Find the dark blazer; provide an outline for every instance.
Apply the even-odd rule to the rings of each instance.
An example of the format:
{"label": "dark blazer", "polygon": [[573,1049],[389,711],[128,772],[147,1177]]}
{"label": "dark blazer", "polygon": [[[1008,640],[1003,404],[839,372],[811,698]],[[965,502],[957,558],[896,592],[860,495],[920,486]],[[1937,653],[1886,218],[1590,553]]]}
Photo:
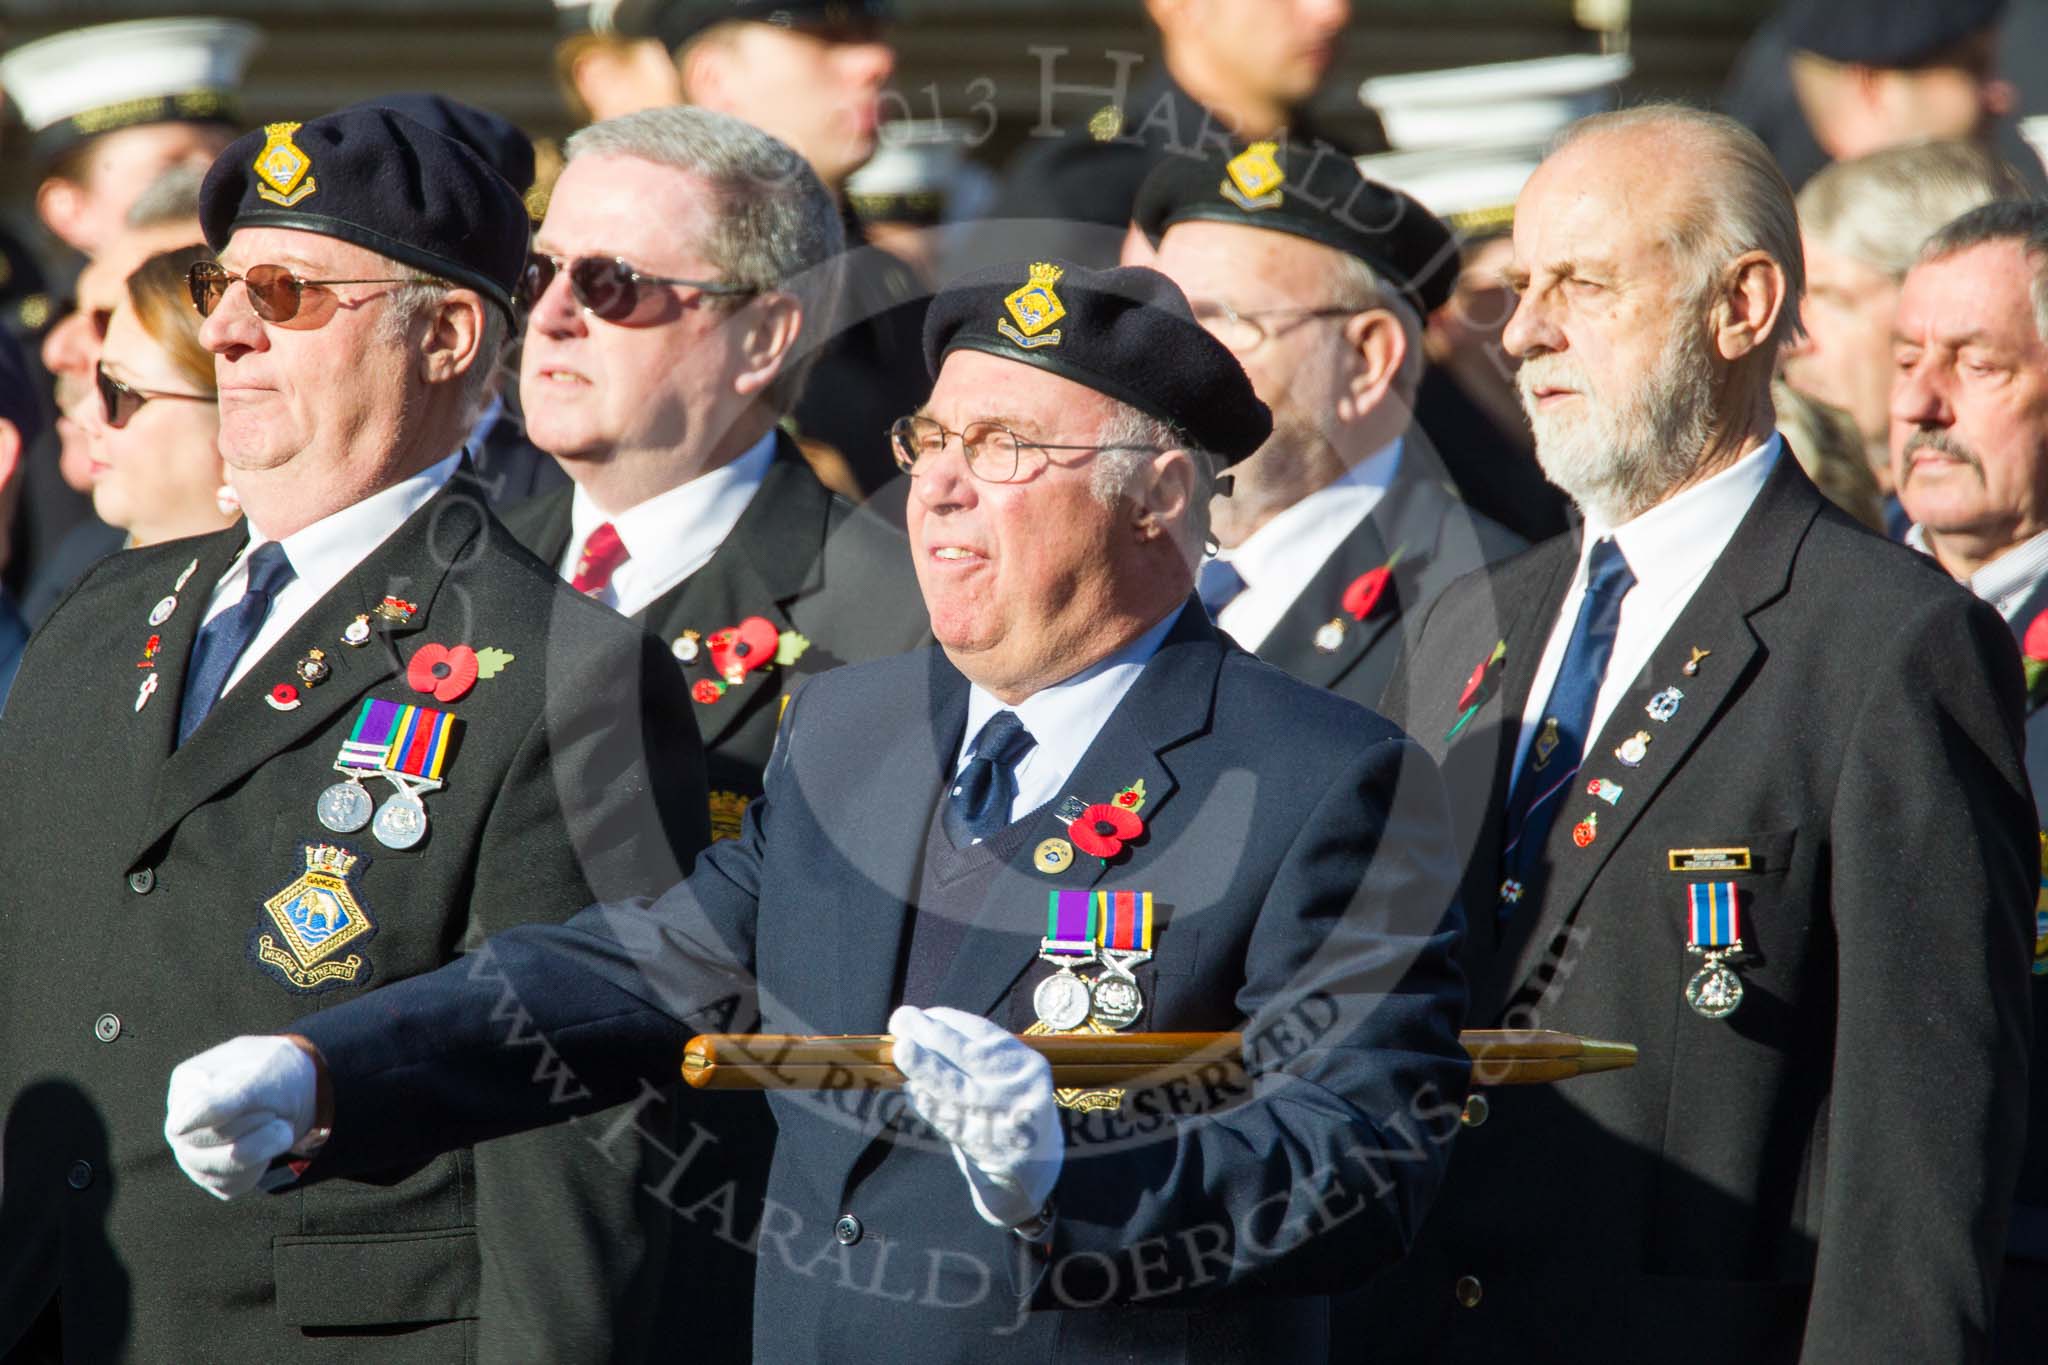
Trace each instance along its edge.
{"label": "dark blazer", "polygon": [[[1709,574],[1597,738],[1543,850],[1551,869],[1541,892],[1498,919],[1502,811],[1521,713],[1579,553],[1572,537],[1551,541],[1441,597],[1387,706],[1440,758],[1467,848],[1473,1026],[1533,1025],[1637,1044],[1633,1070],[1490,1094],[1490,1111],[1461,1134],[1444,1194],[1414,1256],[1367,1293],[1376,1336],[1349,1344],[1346,1358],[1417,1360],[1964,1361],[1983,1357],[2025,1115],[2036,834],[2021,758],[2019,669],[2003,622],[1925,561],[1872,535],[1825,501],[1787,451]],[[1739,891],[1744,999],[1724,1020],[1701,1017],[1683,996],[1701,962],[1687,951],[1689,884],[1733,880]],[[1500,680],[1456,739],[1446,740],[1466,677],[1504,639]],[[1674,850],[1744,849],[1738,871],[1673,871]],[[1645,713],[1652,696],[1674,685],[1685,695],[1668,722]],[[1615,750],[1640,730],[1651,737],[1640,767],[1624,767]],[[1585,793],[1594,778],[1622,784],[1614,806]],[[1593,841],[1579,846],[1573,825],[1597,810]],[[1693,648],[1711,651],[1688,676]]]}
{"label": "dark blazer", "polygon": [[[1064,828],[1049,809],[1031,814],[1020,849],[997,873],[934,998],[1020,1029],[1030,1023],[1049,890],[1151,890],[1160,909],[1153,961],[1136,969],[1148,1005],[1139,1027],[1166,1030],[1248,1029],[1257,1094],[1215,1073],[1130,1097],[1116,1114],[1070,1115],[1050,1251],[1040,1256],[975,1215],[956,1164],[889,1092],[773,1093],[781,1134],[758,1262],[754,1349],[759,1360],[1311,1360],[1327,1347],[1325,1294],[1357,1283],[1400,1254],[1428,1202],[1468,1069],[1455,1038],[1463,992],[1450,960],[1458,934],[1441,792],[1431,765],[1390,724],[1258,662],[1215,633],[1197,606],[1185,612],[1070,777],[1067,791],[1095,801],[1143,781],[1145,834],[1109,864],[1082,856],[1051,876],[1034,869],[1034,845]],[[683,1040],[757,986],[762,1028],[770,1032],[881,1033],[899,996],[929,818],[964,730],[969,685],[937,650],[836,670],[800,693],[741,840],[716,843],[693,876],[646,910],[599,906],[565,927],[501,935],[488,946],[494,963],[596,1104],[673,1070]],[[343,1008],[304,1021],[330,1063],[336,1107],[333,1138],[308,1175],[380,1166],[560,1114],[493,1039],[485,990],[456,970],[399,986],[398,1009]],[[384,1112],[407,1112],[406,1126],[374,1122]]]}
{"label": "dark blazer", "polygon": [[534,445],[527,436],[522,413],[514,404],[515,394],[498,407],[489,420],[471,433],[467,448],[473,462],[478,483],[483,487],[491,506],[501,512],[521,502],[569,486],[568,478],[554,458]]}
{"label": "dark blazer", "polygon": [[[30,642],[0,736],[0,1113],[6,1117],[0,1207],[0,1343],[11,1345],[59,1294],[67,1358],[98,1360],[436,1361],[624,1358],[639,1350],[653,1304],[640,1278],[658,1271],[669,1225],[635,1204],[644,1151],[633,1138],[603,1152],[569,1130],[470,1147],[270,1199],[218,1204],[186,1181],[162,1140],[164,1081],[177,1062],[231,1035],[275,1031],[310,1010],[366,996],[452,960],[497,927],[563,918],[595,899],[667,884],[706,841],[700,750],[671,661],[654,641],[562,585],[491,518],[465,469],[293,626],[180,747],[173,748],[187,661],[213,587],[246,540],[244,527],[113,556],[96,566]],[[364,697],[425,704],[462,720],[442,790],[427,796],[428,837],[407,851],[322,827],[314,807]],[[309,871],[308,849],[327,845],[357,859],[344,874],[366,932],[323,960],[293,962],[289,937],[265,905]],[[512,659],[463,697],[441,703],[408,685],[406,661],[429,644],[499,648]],[[342,632],[389,594],[418,607],[352,648]],[[297,683],[292,664],[319,647],[333,673],[316,687]],[[516,1001],[498,1011],[507,1043],[522,1048]],[[273,687],[298,685],[295,709],[275,709]],[[169,596],[176,609],[152,627],[152,605]],[[152,634],[161,642],[150,668],[137,667]],[[411,1118],[393,1109],[373,1121],[403,1127]],[[159,685],[138,709],[139,684],[152,676]]]}
{"label": "dark blazer", "polygon": [[[1371,514],[1348,536],[1308,581],[1290,608],[1258,647],[1259,656],[1299,678],[1370,707],[1378,706],[1407,642],[1436,596],[1464,574],[1527,548],[1521,537],[1466,507],[1431,476],[1433,469],[1416,467],[1427,455],[1404,449],[1400,472]],[[1340,606],[1347,588],[1361,576],[1386,564],[1398,548],[1402,552],[1381,599],[1363,621],[1353,620]],[[1333,650],[1318,648],[1317,634],[1335,620],[1342,630]]]}
{"label": "dark blazer", "polygon": [[[2048,1329],[2048,1067],[2037,1063],[2030,1073],[2027,1138],[2007,1242],[2007,1257],[1998,1309],[1996,1360],[2016,1364],[2036,1359]],[[2028,698],[2025,724],[2026,762],[2039,828],[2048,832],[2048,703],[2048,683]],[[2031,1001],[2035,1040],[2048,1036],[2048,920],[2041,920],[2037,911]],[[2029,624],[2048,609],[2048,577],[2041,579],[2010,621],[2014,638],[2021,641]],[[2048,910],[2048,897],[2037,903]]]}
{"label": "dark blazer", "polygon": [[[785,696],[803,679],[838,665],[916,649],[930,642],[929,624],[904,534],[837,497],[819,483],[789,437],[778,433],[776,454],[756,494],[710,561],[634,618],[666,644],[693,630],[701,637],[695,659],[676,662],[686,686],[718,678],[703,640],[751,615],[765,616],[781,631],[798,631],[811,642],[794,667],[749,674],[745,682],[710,703],[690,703],[705,747],[717,835],[736,835],[740,810],[759,794]],[[505,522],[525,546],[550,565],[560,565],[570,545],[573,488],[565,488],[510,510]]]}

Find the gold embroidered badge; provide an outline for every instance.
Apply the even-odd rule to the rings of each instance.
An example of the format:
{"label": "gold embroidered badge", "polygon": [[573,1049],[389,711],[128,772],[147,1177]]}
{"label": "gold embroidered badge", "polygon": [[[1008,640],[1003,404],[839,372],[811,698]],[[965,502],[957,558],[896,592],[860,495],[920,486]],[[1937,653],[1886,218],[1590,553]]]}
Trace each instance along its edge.
{"label": "gold embroidered badge", "polygon": [[309,157],[291,141],[292,134],[302,126],[296,122],[284,122],[265,125],[266,141],[252,166],[260,181],[256,188],[259,198],[289,208],[317,191],[317,181],[309,175],[312,164]]}
{"label": "gold embroidered badge", "polygon": [[1221,194],[1248,212],[1280,207],[1282,201],[1282,189],[1287,176],[1277,160],[1278,143],[1268,140],[1253,143],[1227,163],[1226,170],[1229,178],[1220,184]]}
{"label": "gold embroidered badge", "polygon": [[1036,262],[1029,266],[1030,280],[1005,297],[1003,302],[1015,326],[1008,320],[998,320],[998,330],[1015,344],[1026,349],[1059,345],[1061,332],[1047,330],[1066,316],[1066,309],[1053,288],[1064,273],[1061,267],[1045,262]]}
{"label": "gold embroidered badge", "polygon": [[374,929],[348,877],[360,858],[338,845],[303,845],[305,871],[264,903],[266,912],[282,938],[283,946],[267,932],[260,935],[254,952],[258,960],[279,970],[293,986],[311,990],[332,982],[353,982],[366,964],[362,956],[353,953],[337,961],[330,961],[339,950]]}

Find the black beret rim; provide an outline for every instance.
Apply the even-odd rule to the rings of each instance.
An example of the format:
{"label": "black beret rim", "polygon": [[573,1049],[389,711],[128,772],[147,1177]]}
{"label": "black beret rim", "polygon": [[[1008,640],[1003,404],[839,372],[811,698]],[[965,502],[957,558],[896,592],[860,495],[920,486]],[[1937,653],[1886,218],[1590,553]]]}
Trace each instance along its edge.
{"label": "black beret rim", "polygon": [[934,382],[946,356],[957,350],[969,350],[1039,368],[1134,407],[1186,434],[1192,442],[1220,458],[1223,466],[1233,465],[1256,451],[1270,433],[1270,412],[1261,401],[1258,406],[1267,413],[1266,432],[1250,443],[1249,448],[1233,451],[1225,448],[1224,440],[1211,441],[1207,435],[1191,428],[1187,422],[1168,413],[1150,399],[1087,368],[1071,364],[1048,349],[1020,351],[994,338],[956,334],[941,347],[933,368]]}
{"label": "black beret rim", "polygon": [[408,243],[396,240],[361,225],[320,215],[286,211],[258,210],[240,213],[227,224],[219,244],[209,243],[216,252],[223,250],[234,232],[242,227],[274,227],[301,230],[346,241],[411,266],[477,289],[511,316],[513,312],[511,290],[478,271]]}
{"label": "black beret rim", "polygon": [[[1180,222],[1205,221],[1275,232],[1316,242],[1367,264],[1376,274],[1396,287],[1397,291],[1423,312],[1425,319],[1453,295],[1455,282],[1453,275],[1440,269],[1433,272],[1428,291],[1385,258],[1360,251],[1338,234],[1315,232],[1296,219],[1276,218],[1269,222],[1250,221],[1245,215],[1220,205],[1192,204],[1175,208],[1160,220],[1156,234],[1146,223],[1138,224],[1155,246],[1169,228]],[[1432,304],[1430,295],[1441,294]]]}

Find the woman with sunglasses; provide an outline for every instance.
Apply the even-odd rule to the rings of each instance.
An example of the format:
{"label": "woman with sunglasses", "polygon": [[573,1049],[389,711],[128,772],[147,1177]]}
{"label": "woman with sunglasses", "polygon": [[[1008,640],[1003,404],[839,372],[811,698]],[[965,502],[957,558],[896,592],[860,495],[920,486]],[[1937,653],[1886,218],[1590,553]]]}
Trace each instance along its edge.
{"label": "woman with sunglasses", "polygon": [[194,264],[212,257],[202,244],[154,255],[128,278],[125,297],[111,317],[96,374],[100,403],[92,434],[93,503],[102,520],[127,532],[130,548],[220,530],[233,522],[235,513],[221,511],[220,496],[225,474],[218,448],[219,426],[213,358],[197,339],[200,322],[188,299],[187,273]]}

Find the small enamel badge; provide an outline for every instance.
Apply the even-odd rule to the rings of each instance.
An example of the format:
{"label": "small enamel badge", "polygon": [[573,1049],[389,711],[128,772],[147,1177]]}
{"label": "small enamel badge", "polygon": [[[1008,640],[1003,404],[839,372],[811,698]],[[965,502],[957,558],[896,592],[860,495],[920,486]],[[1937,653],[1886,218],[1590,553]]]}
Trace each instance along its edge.
{"label": "small enamel badge", "polygon": [[1572,828],[1572,837],[1575,845],[1580,848],[1586,848],[1593,843],[1597,835],[1598,816],[1597,812],[1590,812]]}
{"label": "small enamel badge", "polygon": [[283,712],[294,711],[302,705],[297,688],[290,684],[278,684],[269,690],[265,697],[266,702],[275,710]]}
{"label": "small enamel badge", "polygon": [[1689,647],[1691,656],[1687,663],[1682,666],[1681,671],[1686,676],[1697,676],[1700,671],[1701,662],[1713,652],[1693,646]]}
{"label": "small enamel badge", "polygon": [[1034,851],[1033,864],[1038,871],[1050,875],[1058,874],[1071,866],[1074,856],[1073,846],[1066,838],[1050,837],[1039,843]]}
{"label": "small enamel badge", "polygon": [[1625,766],[1632,768],[1640,766],[1646,757],[1648,746],[1653,737],[1648,731],[1638,731],[1620,744],[1615,751],[1615,758]]}
{"label": "small enamel badge", "polygon": [[372,631],[369,614],[358,614],[342,633],[343,642],[353,648],[359,648],[367,644],[371,637]]}
{"label": "small enamel badge", "polygon": [[1317,629],[1313,637],[1314,648],[1320,653],[1327,654],[1334,653],[1342,646],[1346,632],[1345,623],[1341,617],[1335,617]]}
{"label": "small enamel badge", "polygon": [[324,651],[316,648],[308,651],[307,655],[294,664],[294,674],[308,687],[314,687],[327,680],[332,671],[331,666],[327,663]]}
{"label": "small enamel badge", "polygon": [[173,592],[181,592],[196,571],[199,561],[194,557],[182,571],[174,582]]}
{"label": "small enamel badge", "polygon": [[1605,802],[1611,806],[1617,806],[1624,793],[1622,786],[1607,779],[1595,778],[1590,781],[1587,789],[1589,794]]}
{"label": "small enamel badge", "polygon": [[1499,895],[1502,904],[1509,905],[1517,904],[1522,899],[1524,892],[1524,886],[1518,879],[1509,878],[1504,880],[1500,886]]}
{"label": "small enamel badge", "polygon": [[1668,687],[1653,697],[1646,706],[1645,710],[1652,719],[1660,723],[1668,723],[1677,713],[1684,698],[1684,693],[1675,686]]}
{"label": "small enamel badge", "polygon": [[164,597],[157,602],[150,613],[148,620],[151,626],[160,626],[174,613],[178,604],[178,598],[172,594]]}
{"label": "small enamel badge", "polygon": [[394,623],[402,624],[408,622],[418,611],[418,605],[393,596],[386,596],[371,613],[379,619]]}
{"label": "small enamel badge", "polygon": [[713,841],[740,838],[744,814],[750,802],[749,797],[730,791],[714,790],[709,793],[708,802]]}
{"label": "small enamel badge", "polygon": [[1548,717],[1532,744],[1530,762],[1533,770],[1540,771],[1546,767],[1561,740],[1558,720],[1554,717]]}
{"label": "small enamel badge", "polygon": [[693,630],[686,630],[671,642],[671,653],[680,663],[687,664],[694,663],[701,653],[700,633]]}
{"label": "small enamel badge", "polygon": [[142,658],[137,662],[136,667],[146,669],[155,667],[155,659],[161,647],[161,637],[153,633],[146,643],[142,652]]}
{"label": "small enamel badge", "polygon": [[159,676],[155,671],[151,671],[145,677],[139,688],[138,693],[134,706],[135,711],[139,713],[144,707],[159,687]]}

